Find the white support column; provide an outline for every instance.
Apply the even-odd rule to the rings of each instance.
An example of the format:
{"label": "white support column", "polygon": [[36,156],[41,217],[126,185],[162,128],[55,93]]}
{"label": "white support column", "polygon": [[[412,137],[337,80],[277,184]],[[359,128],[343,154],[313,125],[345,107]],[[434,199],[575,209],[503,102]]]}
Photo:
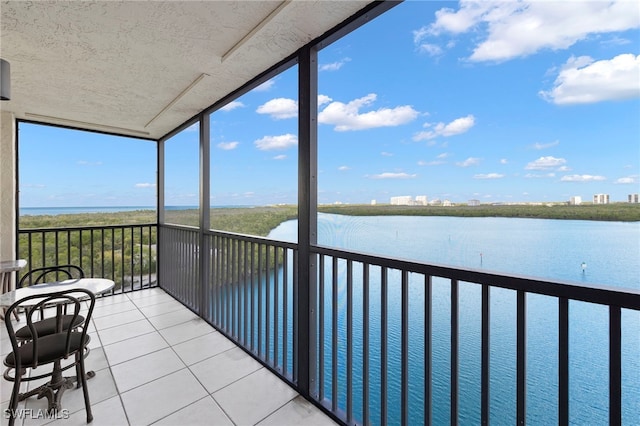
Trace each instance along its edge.
{"label": "white support column", "polygon": [[17,194],[16,187],[17,178],[16,155],[16,133],[15,129],[16,123],[13,113],[0,110],[0,261],[7,260],[14,260],[16,255],[15,251],[16,247],[16,198]]}

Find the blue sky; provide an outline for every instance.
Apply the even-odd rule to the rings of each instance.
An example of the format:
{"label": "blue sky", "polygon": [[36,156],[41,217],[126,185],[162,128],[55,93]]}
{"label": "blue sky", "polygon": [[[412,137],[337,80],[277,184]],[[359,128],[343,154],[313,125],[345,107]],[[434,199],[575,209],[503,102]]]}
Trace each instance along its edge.
{"label": "blue sky", "polygon": [[[320,203],[387,203],[392,196],[407,195],[462,202],[475,198],[483,202],[527,202],[568,201],[572,195],[589,202],[595,193],[608,193],[613,201],[626,201],[627,194],[640,192],[640,8],[636,1],[612,2],[426,2],[408,1],[319,52],[318,198]],[[255,205],[297,202],[297,67],[280,74],[211,116],[211,205]],[[20,176],[21,206],[51,206],[154,205],[156,165],[154,143],[57,129],[22,126],[20,138]],[[187,129],[167,142],[166,195],[167,205],[196,205],[198,188],[197,129]],[[55,173],[63,165],[66,173]]]}

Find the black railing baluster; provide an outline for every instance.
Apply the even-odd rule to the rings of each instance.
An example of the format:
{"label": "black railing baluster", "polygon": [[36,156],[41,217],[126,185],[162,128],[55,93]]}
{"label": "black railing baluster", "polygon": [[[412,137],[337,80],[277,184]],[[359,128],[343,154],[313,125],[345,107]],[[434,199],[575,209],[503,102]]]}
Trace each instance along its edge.
{"label": "black railing baluster", "polygon": [[[135,243],[134,239],[135,239],[134,231],[133,227],[128,227],[130,230],[130,242],[131,240],[130,248],[131,252],[130,259],[130,279],[131,285],[130,287],[132,291],[134,289],[135,267]],[[193,299],[191,299],[191,306],[193,302]]]}
{"label": "black railing baluster", "polygon": [[490,406],[490,312],[489,295],[490,297],[489,286],[483,283],[482,288],[481,313],[481,424],[485,426],[489,424]]}
{"label": "black railing baluster", "polygon": [[451,281],[451,319],[450,354],[451,358],[450,365],[451,370],[450,385],[451,386],[450,393],[451,404],[450,413],[450,425],[454,426],[458,424],[459,405],[458,406],[459,360],[458,348],[459,344],[459,328],[458,297],[459,283],[455,279]]}
{"label": "black railing baluster", "polygon": [[274,304],[273,302],[274,318],[273,344],[274,350],[274,367],[278,369],[279,355],[279,338],[278,340],[279,332],[279,293],[278,289],[280,284],[278,276],[278,258],[279,248],[274,246]]}
{"label": "black railing baluster", "polygon": [[249,288],[251,275],[249,267],[249,252],[250,254],[249,245],[252,244],[244,240],[243,249],[243,266],[244,268],[243,291],[243,344],[246,348],[248,345],[248,336],[249,325],[248,323],[249,319],[248,314],[249,306],[248,302],[249,298],[250,290]]}
{"label": "black railing baluster", "polygon": [[369,332],[370,310],[369,285],[370,285],[370,264],[363,263],[363,316],[363,330],[362,334],[363,342],[363,351],[362,355],[363,361],[363,368],[362,379],[363,383],[362,398],[362,419],[364,425],[369,425],[371,421],[369,403],[370,403],[369,378],[370,369],[369,362]]}
{"label": "black railing baluster", "polygon": [[559,298],[558,321],[558,340],[558,400],[559,414],[558,425],[569,425],[569,306],[568,299],[564,298]]}
{"label": "black railing baluster", "polygon": [[256,312],[255,305],[256,299],[255,295],[256,289],[256,283],[255,254],[255,247],[256,243],[252,242],[251,245],[251,303],[251,312],[250,314],[251,328],[250,332],[251,340],[250,348],[253,353],[256,349],[255,344],[255,310]]}
{"label": "black railing baluster", "polygon": [[331,398],[332,402],[332,411],[335,412],[338,410],[338,305],[338,278],[337,274],[338,268],[338,258],[334,256],[332,259],[332,343],[331,347],[332,365],[332,394]]}
{"label": "black railing baluster", "polygon": [[139,257],[138,261],[139,267],[139,289],[143,289],[143,240],[144,242],[143,233],[143,227],[139,227],[139,241],[138,245],[139,251]]}
{"label": "black railing baluster", "polygon": [[318,337],[318,364],[319,368],[318,375],[318,399],[322,402],[325,398],[325,334],[325,330],[324,326],[325,322],[325,255],[319,255],[318,264],[318,322],[319,326]]}
{"label": "black railing baluster", "polygon": [[42,261],[41,266],[43,267],[48,266],[46,262],[46,246],[45,244],[46,236],[45,232],[42,232],[41,235],[42,255]]}
{"label": "black railing baluster", "polygon": [[401,425],[409,425],[409,407],[408,403],[409,399],[409,373],[408,369],[409,361],[409,271],[402,271],[401,286]]}
{"label": "black railing baluster", "polygon": [[[115,228],[111,228],[111,273],[109,277],[108,278],[115,280],[116,275],[115,266],[115,254],[116,250],[115,243]],[[69,236],[67,240],[70,240]]]}
{"label": "black railing baluster", "polygon": [[262,324],[263,312],[263,287],[262,283],[263,271],[263,260],[262,251],[264,246],[262,244],[258,244],[258,268],[259,272],[258,287],[258,355],[262,358],[264,354],[263,347],[263,328]]}
{"label": "black railing baluster", "polygon": [[517,342],[516,383],[516,388],[517,392],[516,403],[516,421],[518,425],[524,425],[526,422],[526,292],[518,290],[517,293]]}
{"label": "black railing baluster", "polygon": [[231,246],[231,279],[229,285],[231,292],[231,301],[230,299],[232,309],[231,334],[234,338],[238,339],[238,332],[237,327],[238,323],[237,319],[238,311],[237,305],[238,307],[237,287],[238,283],[237,276],[238,267],[237,269],[238,249],[238,240],[230,240]]}
{"label": "black railing baluster", "polygon": [[347,277],[346,324],[347,328],[346,329],[347,334],[346,339],[347,363],[346,367],[347,379],[346,387],[347,393],[347,423],[350,424],[353,422],[353,263],[351,260],[347,260]]}
{"label": "black railing baluster", "polygon": [[232,297],[231,293],[232,283],[232,270],[233,266],[232,251],[232,238],[226,238],[225,259],[225,280],[223,284],[225,289],[224,294],[225,317],[224,324],[224,328],[229,335],[233,335],[231,322],[232,308]]}
{"label": "black railing baluster", "polygon": [[105,266],[105,262],[104,255],[105,251],[104,228],[100,228],[101,236],[101,255],[100,257],[101,261],[100,266],[101,264],[100,276],[103,277],[105,276],[104,270]]}
{"label": "black railing baluster", "polygon": [[292,336],[294,336],[292,344],[293,346],[293,381],[297,383],[299,367],[296,360],[299,359],[297,355],[299,350],[301,350],[298,344],[298,340],[296,338],[299,326],[298,317],[299,317],[298,300],[299,291],[298,287],[300,283],[298,279],[298,264],[299,258],[297,249],[293,254],[293,274],[292,278],[293,304],[293,325]]}
{"label": "black railing baluster", "polygon": [[265,273],[265,343],[266,359],[268,363],[272,359],[271,352],[271,294],[272,294],[270,282],[271,278],[271,245],[265,245],[266,268]]}
{"label": "black railing baluster", "polygon": [[380,406],[381,414],[381,425],[384,426],[387,424],[388,402],[387,394],[388,395],[387,383],[388,373],[388,363],[387,359],[388,351],[387,331],[388,323],[388,272],[387,267],[382,267],[381,270],[381,351],[381,402]]}
{"label": "black railing baluster", "polygon": [[[56,231],[54,234],[55,255],[55,263],[56,265],[60,264],[59,259],[59,243],[58,236],[59,238],[59,233]],[[58,278],[58,276],[56,276],[56,281]]]}
{"label": "black railing baluster", "polygon": [[622,424],[622,377],[621,346],[622,342],[621,337],[621,311],[620,307],[614,306],[609,306],[609,425],[616,426]]}
{"label": "black railing baluster", "polygon": [[432,337],[432,277],[429,275],[425,275],[425,287],[424,310],[424,340],[425,344],[424,353],[424,411],[425,425],[432,425]]}
{"label": "black railing baluster", "polygon": [[282,307],[283,311],[282,326],[283,333],[282,342],[282,362],[283,374],[288,377],[288,341],[289,343],[288,334],[288,306],[289,302],[288,293],[288,266],[289,250],[284,248],[283,249],[283,278],[282,282],[283,286],[282,293]]}

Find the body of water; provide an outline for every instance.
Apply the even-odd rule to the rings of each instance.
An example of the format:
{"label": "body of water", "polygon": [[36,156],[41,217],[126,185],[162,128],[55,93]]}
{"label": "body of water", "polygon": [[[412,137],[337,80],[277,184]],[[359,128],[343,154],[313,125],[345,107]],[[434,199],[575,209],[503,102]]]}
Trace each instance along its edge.
{"label": "body of water", "polygon": [[[320,214],[318,218],[318,244],[391,257],[554,280],[636,289],[640,289],[640,223],[501,218],[411,217],[360,217]],[[608,309],[581,302],[570,302],[570,419],[572,424],[608,425]],[[527,301],[527,421],[531,424],[557,424],[558,316],[557,299],[529,294]],[[512,291],[493,289],[491,293],[491,423],[498,424],[515,424],[516,356],[516,294]],[[460,424],[480,424],[480,287],[460,282],[459,294]],[[449,424],[450,382],[450,293],[448,281],[436,278],[433,282],[433,423]],[[411,423],[422,424],[424,419],[424,334],[423,281],[410,282],[409,402]],[[640,312],[623,312],[623,424],[636,425],[640,416]],[[397,288],[389,287],[389,424],[399,424],[400,412],[400,335],[399,331],[400,309]],[[372,272],[370,290],[371,305],[370,336],[371,391],[372,423],[379,424],[380,373],[379,308],[374,302],[380,299],[379,280]],[[362,318],[360,271],[354,266],[354,411],[357,418],[362,418],[362,383],[358,378],[362,371]],[[346,268],[339,267],[338,348],[339,407],[345,408],[346,352]],[[275,228],[268,237],[278,240],[297,241],[297,221],[288,221]],[[330,358],[333,329],[330,317],[325,322],[325,357]],[[331,362],[329,358],[325,363],[325,392],[332,392]],[[331,285],[325,285],[326,313],[331,312]]]}

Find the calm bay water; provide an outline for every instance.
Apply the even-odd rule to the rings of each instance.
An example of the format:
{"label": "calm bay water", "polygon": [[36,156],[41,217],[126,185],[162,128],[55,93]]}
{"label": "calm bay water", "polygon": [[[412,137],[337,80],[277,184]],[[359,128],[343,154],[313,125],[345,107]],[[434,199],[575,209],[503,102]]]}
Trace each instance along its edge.
{"label": "calm bay water", "polygon": [[[405,259],[556,280],[635,289],[640,289],[640,223],[500,218],[410,217],[355,217],[321,214],[318,219],[318,244]],[[606,308],[573,301],[570,305],[570,418],[572,424],[608,424],[608,312]],[[527,299],[527,420],[529,424],[557,424],[557,301],[550,298],[530,294]],[[516,365],[515,292],[496,289],[491,292],[491,419],[493,424],[515,424],[515,369]],[[460,329],[460,423],[477,425],[480,421],[480,289],[476,285],[460,283]],[[447,281],[433,279],[433,424],[448,424],[450,403],[449,392],[450,291]],[[410,416],[412,423],[423,424],[424,381],[423,377],[424,333],[423,282],[410,282],[410,383]],[[623,424],[638,424],[640,410],[640,313],[623,311]],[[400,401],[399,377],[400,361],[400,289],[389,286],[389,371],[394,372],[389,378],[389,424],[398,424]],[[379,408],[380,380],[380,307],[372,302],[370,326],[371,406]],[[346,268],[339,266],[338,346],[338,379],[343,384],[346,377]],[[362,371],[362,287],[354,286],[354,347],[353,374],[356,379]],[[288,241],[296,241],[297,221],[288,221],[271,231],[270,238]],[[362,381],[354,379],[354,414],[361,419]],[[371,301],[380,300],[379,280],[372,272],[370,295]],[[331,359],[325,361],[325,392],[331,393]],[[332,344],[332,325],[329,317],[325,322],[327,358]],[[346,408],[345,390],[339,387],[339,406]],[[330,313],[331,289],[325,288],[326,311]],[[354,267],[354,283],[358,283],[361,273]],[[372,413],[372,423],[380,424],[379,414]]]}

